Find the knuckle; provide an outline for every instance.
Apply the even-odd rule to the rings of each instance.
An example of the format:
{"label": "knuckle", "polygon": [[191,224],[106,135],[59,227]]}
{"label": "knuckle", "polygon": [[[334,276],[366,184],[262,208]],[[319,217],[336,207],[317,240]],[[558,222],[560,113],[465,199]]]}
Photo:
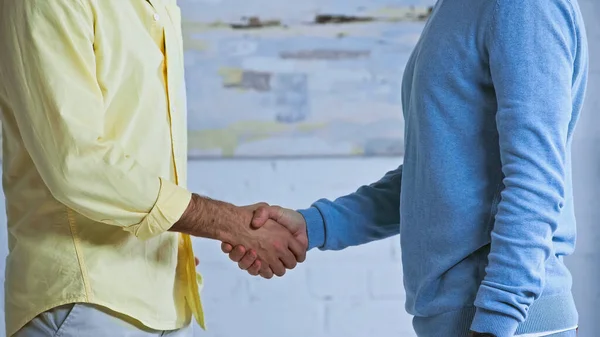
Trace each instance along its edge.
{"label": "knuckle", "polygon": [[250,260],[244,259],[240,261],[239,264],[238,264],[241,269],[246,270],[250,268],[253,262],[253,260]]}
{"label": "knuckle", "polygon": [[236,253],[232,253],[228,256],[230,256],[230,259],[236,262],[239,262],[240,261],[242,256],[240,254]]}

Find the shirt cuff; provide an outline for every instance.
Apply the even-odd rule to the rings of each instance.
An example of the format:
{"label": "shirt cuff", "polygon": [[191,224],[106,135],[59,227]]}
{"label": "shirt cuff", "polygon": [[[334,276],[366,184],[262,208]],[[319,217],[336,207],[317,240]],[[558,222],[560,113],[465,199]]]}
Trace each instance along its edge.
{"label": "shirt cuff", "polygon": [[125,230],[132,233],[141,240],[147,240],[163,233],[170,229],[181,217],[187,208],[191,199],[192,195],[190,191],[167,180],[160,178],[161,185],[157,200],[155,204],[147,216],[139,223],[133,226],[125,227]]}
{"label": "shirt cuff", "polygon": [[315,207],[311,207],[304,210],[297,210],[304,218],[306,222],[307,227],[308,245],[308,250],[316,247],[319,248],[323,247],[325,243],[325,225],[324,220],[319,210]]}
{"label": "shirt cuff", "polygon": [[497,337],[513,337],[518,327],[519,323],[515,318],[496,312],[481,308],[477,308],[476,313],[471,326],[471,330],[475,332],[494,334]]}

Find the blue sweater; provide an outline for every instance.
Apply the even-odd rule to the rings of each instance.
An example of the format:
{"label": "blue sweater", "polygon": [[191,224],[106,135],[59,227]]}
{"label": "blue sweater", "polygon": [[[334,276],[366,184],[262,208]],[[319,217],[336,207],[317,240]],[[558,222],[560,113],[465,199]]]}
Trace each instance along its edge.
{"label": "blue sweater", "polygon": [[571,140],[584,98],[588,67],[588,52],[585,31],[577,0],[439,0],[406,67],[403,82],[402,100],[405,123],[405,155],[403,165],[385,175],[381,180],[334,201],[320,200],[301,212],[307,221],[310,247],[325,250],[336,250],[400,234],[408,312],[415,316],[414,327],[419,337],[464,337],[469,330],[493,333],[500,337],[574,327],[579,319],[571,294],[572,278],[562,259],[573,252],[576,236],[571,177]]}

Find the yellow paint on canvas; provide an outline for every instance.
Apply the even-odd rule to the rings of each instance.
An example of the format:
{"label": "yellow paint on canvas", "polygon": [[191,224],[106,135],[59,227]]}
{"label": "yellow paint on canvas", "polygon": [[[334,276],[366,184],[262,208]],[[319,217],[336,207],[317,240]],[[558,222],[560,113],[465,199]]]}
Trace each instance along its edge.
{"label": "yellow paint on canvas", "polygon": [[189,140],[190,148],[202,150],[220,149],[223,157],[231,157],[235,155],[235,151],[241,142],[252,142],[270,138],[286,132],[290,132],[295,130],[305,132],[323,128],[327,125],[320,123],[287,124],[275,122],[251,121],[242,121],[230,125],[229,127],[221,129],[201,130],[189,130]]}

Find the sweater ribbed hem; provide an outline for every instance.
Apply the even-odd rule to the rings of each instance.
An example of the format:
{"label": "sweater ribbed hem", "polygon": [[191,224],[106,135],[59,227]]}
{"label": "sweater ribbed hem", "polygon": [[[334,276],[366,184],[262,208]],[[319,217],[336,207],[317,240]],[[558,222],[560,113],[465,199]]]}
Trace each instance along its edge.
{"label": "sweater ribbed hem", "polygon": [[[578,325],[578,315],[573,298],[571,293],[557,295],[543,296],[534,302],[530,307],[526,321],[519,324],[516,330],[516,335],[558,330],[569,328]],[[468,307],[457,310],[430,317],[415,317],[413,320],[414,329],[419,337],[458,337],[467,336],[472,324],[476,311],[476,307]],[[512,335],[499,335],[496,337],[512,337]]]}
{"label": "sweater ribbed hem", "polygon": [[504,336],[513,336],[519,325],[519,321],[513,317],[500,313],[481,308],[477,308],[473,320],[471,327],[472,331],[483,333],[490,333],[497,337]]}

